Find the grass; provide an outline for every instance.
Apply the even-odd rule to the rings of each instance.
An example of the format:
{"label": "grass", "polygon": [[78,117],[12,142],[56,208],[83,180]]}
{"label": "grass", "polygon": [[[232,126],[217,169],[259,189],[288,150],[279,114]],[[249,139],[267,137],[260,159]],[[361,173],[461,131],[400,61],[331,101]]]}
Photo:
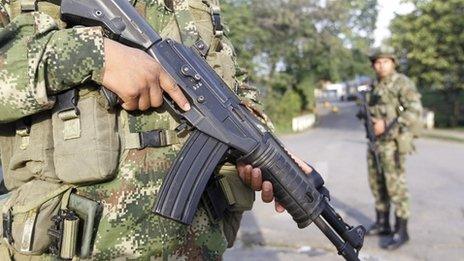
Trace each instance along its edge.
{"label": "grass", "polygon": [[[422,137],[436,139],[450,141],[464,143],[464,139],[463,137],[455,136],[451,134],[437,132],[429,131],[424,131],[421,136]],[[459,130],[457,129],[453,129],[451,130],[456,130],[464,132],[464,128],[459,128]]]}

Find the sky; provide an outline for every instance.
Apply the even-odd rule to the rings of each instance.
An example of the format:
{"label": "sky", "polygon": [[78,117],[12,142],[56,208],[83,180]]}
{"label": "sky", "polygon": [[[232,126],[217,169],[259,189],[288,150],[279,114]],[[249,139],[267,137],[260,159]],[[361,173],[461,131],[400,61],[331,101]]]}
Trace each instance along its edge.
{"label": "sky", "polygon": [[376,29],[374,33],[375,41],[375,46],[380,46],[382,40],[390,36],[390,32],[388,28],[391,21],[394,17],[395,13],[402,14],[406,14],[414,10],[414,6],[411,4],[401,4],[399,0],[378,0],[378,6],[379,10],[378,17],[376,25]]}

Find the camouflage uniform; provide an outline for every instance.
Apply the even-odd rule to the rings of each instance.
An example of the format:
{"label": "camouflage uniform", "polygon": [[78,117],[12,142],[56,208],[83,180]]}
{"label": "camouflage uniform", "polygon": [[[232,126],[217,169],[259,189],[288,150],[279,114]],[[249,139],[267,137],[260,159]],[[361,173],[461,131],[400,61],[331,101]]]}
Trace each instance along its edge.
{"label": "camouflage uniform", "polygon": [[393,122],[396,117],[398,117],[398,126],[390,131],[390,133],[379,140],[377,145],[380,157],[380,162],[383,173],[379,175],[376,170],[375,163],[372,154],[368,152],[368,162],[369,184],[375,199],[375,209],[382,212],[389,212],[391,201],[395,206],[395,213],[397,217],[406,219],[410,216],[409,205],[409,195],[406,184],[405,171],[405,155],[413,151],[413,134],[411,133],[412,123],[419,121],[422,109],[420,99],[420,95],[417,91],[413,83],[405,76],[395,72],[390,76],[376,83],[369,97],[369,104],[372,117],[385,120],[387,124]]}
{"label": "camouflage uniform", "polygon": [[[179,141],[164,147],[139,149],[121,149],[118,168],[115,178],[107,182],[78,187],[78,193],[102,203],[104,207],[102,218],[99,223],[92,258],[103,260],[126,258],[148,259],[153,257],[167,259],[220,259],[228,244],[225,236],[234,238],[241,216],[241,211],[227,214],[228,220],[216,223],[211,221],[204,208],[200,206],[191,226],[185,226],[151,213],[162,179],[180,150],[185,139],[179,137]],[[49,110],[55,103],[54,94],[75,87],[82,89],[88,85],[101,84],[104,65],[103,33],[100,27],[84,28],[64,28],[58,17],[58,7],[51,1],[38,1],[39,12],[20,13],[19,0],[3,0],[0,5],[0,19],[4,28],[0,30],[0,122],[8,123]],[[216,31],[211,22],[211,13],[218,1],[145,0],[137,2],[136,7],[147,19],[150,24],[162,35],[190,45],[200,38],[210,46],[206,59],[231,88],[240,93],[244,101],[259,114],[260,110],[256,98],[256,90],[239,81],[233,48],[225,36]],[[162,108],[141,113],[121,113],[121,117],[131,133],[162,129],[173,130],[177,124],[176,119]],[[6,184],[10,190],[22,185]],[[254,193],[250,190],[245,190],[252,198]]]}

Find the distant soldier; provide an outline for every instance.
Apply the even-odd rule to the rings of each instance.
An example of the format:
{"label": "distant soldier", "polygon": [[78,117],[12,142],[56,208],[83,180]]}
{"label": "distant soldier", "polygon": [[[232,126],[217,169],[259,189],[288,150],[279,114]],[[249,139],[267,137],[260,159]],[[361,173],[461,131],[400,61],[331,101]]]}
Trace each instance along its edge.
{"label": "distant soldier", "polygon": [[[392,48],[378,48],[373,51],[369,57],[378,80],[374,83],[372,91],[368,97],[369,111],[373,120],[375,134],[378,138],[377,145],[381,173],[378,173],[373,155],[368,152],[368,170],[370,187],[375,198],[376,222],[368,228],[367,235],[389,235],[389,240],[381,247],[392,250],[396,249],[408,241],[407,223],[410,213],[409,193],[406,185],[405,168],[405,155],[414,151],[413,140],[419,129],[422,107],[419,94],[411,80],[404,75],[396,72],[397,61]],[[389,216],[391,201],[395,207],[396,222],[393,232],[390,227]]]}

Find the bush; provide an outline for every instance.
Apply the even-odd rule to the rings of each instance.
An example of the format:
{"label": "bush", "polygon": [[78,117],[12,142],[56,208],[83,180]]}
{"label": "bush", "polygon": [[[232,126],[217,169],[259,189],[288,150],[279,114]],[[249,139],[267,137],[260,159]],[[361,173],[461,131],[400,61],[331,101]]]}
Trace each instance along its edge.
{"label": "bush", "polygon": [[423,106],[435,112],[435,125],[438,127],[454,127],[457,125],[464,126],[464,92],[449,92],[441,90],[421,90]]}
{"label": "bush", "polygon": [[265,101],[265,110],[270,117],[275,126],[278,132],[287,132],[291,130],[291,126],[292,118],[297,116],[300,114],[302,105],[301,99],[299,94],[292,90],[288,90],[282,95],[275,93],[270,94]]}

